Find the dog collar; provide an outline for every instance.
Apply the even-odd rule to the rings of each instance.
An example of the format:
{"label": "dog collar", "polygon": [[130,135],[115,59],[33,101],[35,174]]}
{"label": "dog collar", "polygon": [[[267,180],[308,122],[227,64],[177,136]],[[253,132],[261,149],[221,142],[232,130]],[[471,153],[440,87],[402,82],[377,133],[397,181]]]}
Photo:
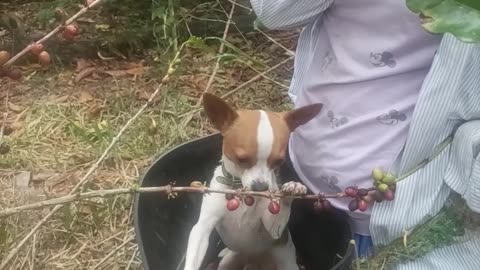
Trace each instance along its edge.
{"label": "dog collar", "polygon": [[222,171],[223,175],[221,176],[217,176],[216,180],[220,183],[228,186],[234,189],[238,189],[243,187],[243,185],[241,181],[241,178],[234,176],[227,171],[223,163],[222,164]]}

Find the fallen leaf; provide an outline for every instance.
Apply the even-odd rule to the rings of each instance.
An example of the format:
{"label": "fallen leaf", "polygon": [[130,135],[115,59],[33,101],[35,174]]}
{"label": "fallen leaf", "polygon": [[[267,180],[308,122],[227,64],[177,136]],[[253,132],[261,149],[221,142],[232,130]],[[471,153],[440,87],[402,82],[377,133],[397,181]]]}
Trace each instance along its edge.
{"label": "fallen leaf", "polygon": [[64,96],[56,97],[54,100],[55,103],[63,103],[67,101],[69,97],[70,96],[65,95]]}
{"label": "fallen leaf", "polygon": [[126,70],[114,70],[102,71],[102,72],[115,77],[119,77],[123,76],[132,75],[136,76],[141,75],[148,69],[151,69],[151,67],[141,67],[139,68],[134,68]]}
{"label": "fallen leaf", "polygon": [[135,75],[141,75],[147,70],[152,68],[150,67],[138,67],[140,68],[136,68],[128,69],[127,72],[128,74]]}
{"label": "fallen leaf", "polygon": [[137,63],[133,62],[126,63],[125,65],[122,65],[122,68],[130,69],[144,67],[143,62],[144,64],[144,60],[141,60],[141,61]]}
{"label": "fallen leaf", "polygon": [[91,94],[84,90],[83,90],[79,92],[81,93],[80,94],[79,98],[80,102],[84,102],[93,100],[93,96]]}
{"label": "fallen leaf", "polygon": [[114,77],[119,77],[128,75],[128,74],[126,70],[106,70],[108,71],[104,71],[101,73],[105,73]]}
{"label": "fallen leaf", "polygon": [[104,107],[100,105],[96,104],[95,104],[89,108],[88,111],[88,117],[91,119],[97,117],[100,113]]}
{"label": "fallen leaf", "polygon": [[14,103],[9,102],[8,105],[9,103],[9,109],[15,112],[21,112],[25,109],[24,108],[18,105],[12,104]]}
{"label": "fallen leaf", "polygon": [[83,79],[87,77],[97,70],[97,68],[95,67],[89,67],[79,72],[76,76],[74,80],[75,82],[76,83]]}
{"label": "fallen leaf", "polygon": [[88,67],[92,66],[92,64],[88,61],[82,58],[78,58],[80,59],[77,59],[76,64],[77,64],[76,68],[76,72],[79,72],[87,68]]}
{"label": "fallen leaf", "polygon": [[25,171],[20,173],[15,176],[15,187],[21,190],[25,190],[28,189],[30,181],[31,181],[32,175],[30,171]]}

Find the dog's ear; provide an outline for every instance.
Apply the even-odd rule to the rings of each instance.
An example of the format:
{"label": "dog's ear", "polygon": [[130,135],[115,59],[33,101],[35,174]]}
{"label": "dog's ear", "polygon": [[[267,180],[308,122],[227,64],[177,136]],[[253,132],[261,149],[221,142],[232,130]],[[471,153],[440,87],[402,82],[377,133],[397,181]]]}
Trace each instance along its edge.
{"label": "dog's ear", "polygon": [[203,93],[203,105],[207,116],[216,129],[222,133],[224,133],[233,123],[237,119],[238,115],[236,111],[230,107],[227,103],[220,98],[212,94],[208,93]]}
{"label": "dog's ear", "polygon": [[307,123],[311,120],[317,115],[319,114],[323,106],[324,105],[320,103],[317,103],[313,104],[298,108],[294,110],[284,113],[284,118],[291,132],[292,132],[298,127]]}

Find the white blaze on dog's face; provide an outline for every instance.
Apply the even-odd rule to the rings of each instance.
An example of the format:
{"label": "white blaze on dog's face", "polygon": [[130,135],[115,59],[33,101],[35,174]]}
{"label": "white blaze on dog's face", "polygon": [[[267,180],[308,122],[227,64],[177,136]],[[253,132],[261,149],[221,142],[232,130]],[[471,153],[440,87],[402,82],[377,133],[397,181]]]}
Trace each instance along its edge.
{"label": "white blaze on dog's face", "polygon": [[314,104],[286,112],[269,112],[258,110],[240,110],[236,111],[222,100],[214,95],[206,93],[203,97],[204,109],[209,119],[216,129],[222,133],[223,139],[223,161],[227,170],[232,174],[242,179],[243,186],[250,190],[263,191],[278,188],[275,177],[275,170],[281,166],[285,159],[289,136],[297,127],[306,123],[316,116],[322,108],[322,104]]}

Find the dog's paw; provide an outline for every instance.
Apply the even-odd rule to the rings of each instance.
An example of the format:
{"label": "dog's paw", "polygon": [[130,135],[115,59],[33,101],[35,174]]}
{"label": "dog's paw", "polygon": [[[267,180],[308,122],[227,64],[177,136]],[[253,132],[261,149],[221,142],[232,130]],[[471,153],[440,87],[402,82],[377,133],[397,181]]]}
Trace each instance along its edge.
{"label": "dog's paw", "polygon": [[303,195],[307,193],[307,189],[306,186],[298,182],[292,181],[291,181],[282,185],[281,191],[284,193],[292,195]]}

